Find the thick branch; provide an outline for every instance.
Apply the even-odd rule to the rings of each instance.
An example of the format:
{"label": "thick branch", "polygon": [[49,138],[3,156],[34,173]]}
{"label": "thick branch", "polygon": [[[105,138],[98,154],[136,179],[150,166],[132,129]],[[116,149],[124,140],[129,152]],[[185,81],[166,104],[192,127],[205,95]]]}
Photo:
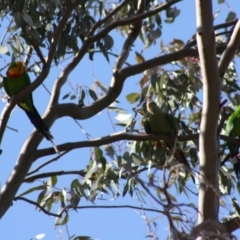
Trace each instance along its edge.
{"label": "thick branch", "polygon": [[[152,141],[161,140],[168,141],[176,138],[168,136],[167,135],[159,134],[155,135],[147,134],[132,134],[124,132],[119,132],[113,134],[92,140],[83,141],[68,143],[61,144],[57,146],[60,151],[62,152],[66,151],[66,152],[81,148],[89,147],[93,147],[100,146],[123,140],[143,141],[147,141],[152,140]],[[36,160],[41,157],[48,156],[55,153],[53,148],[44,148],[46,149],[37,150],[34,155],[34,159]],[[195,140],[199,139],[199,134],[194,134],[190,135],[181,135],[177,137],[177,140],[181,142]],[[240,145],[240,140],[237,138],[229,137],[224,135],[220,135],[220,138],[225,141],[238,144]],[[58,160],[56,159],[52,160],[50,162]]]}
{"label": "thick branch", "polygon": [[218,74],[215,43],[215,39],[213,25],[212,1],[206,0],[196,0],[197,20],[197,39],[203,83],[203,103],[202,116],[200,128],[199,144],[200,156],[200,167],[199,210],[198,222],[200,223],[206,220],[218,220],[218,207],[219,201],[217,191],[218,193],[219,153],[219,141],[217,135],[218,118],[220,107],[220,97],[221,81]]}
{"label": "thick branch", "polygon": [[227,221],[223,223],[224,227],[226,228],[227,232],[231,233],[236,230],[239,229],[240,229],[240,217],[238,216],[239,217],[234,217],[234,218]]}
{"label": "thick branch", "polygon": [[219,63],[219,71],[220,77],[223,77],[228,68],[229,64],[232,60],[233,59],[237,49],[239,48],[240,44],[240,21],[239,19],[237,23],[235,26],[234,30],[232,34],[229,42],[223,54]]}

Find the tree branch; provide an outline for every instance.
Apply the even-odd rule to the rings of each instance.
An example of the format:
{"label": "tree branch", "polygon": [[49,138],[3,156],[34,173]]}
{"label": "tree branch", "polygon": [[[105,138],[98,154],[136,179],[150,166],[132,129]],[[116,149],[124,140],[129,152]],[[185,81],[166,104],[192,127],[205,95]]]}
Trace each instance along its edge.
{"label": "tree branch", "polygon": [[69,175],[75,174],[78,175],[82,175],[80,174],[82,170],[78,170],[80,171],[63,171],[47,172],[39,174],[29,177],[25,178],[23,182],[28,183],[30,183],[38,179],[40,179],[54,176]]}
{"label": "tree branch", "polygon": [[123,19],[115,21],[107,26],[107,27],[100,31],[95,35],[90,37],[91,41],[93,41],[95,42],[96,40],[105,36],[111,31],[116,28],[121,26],[130,25],[143,20],[145,18],[155,15],[155,14],[167,9],[171,6],[183,0],[171,0],[166,3],[162,4],[154,9],[144,13],[139,14],[136,16],[125,19]]}
{"label": "tree branch", "polygon": [[[152,212],[155,212],[165,214],[164,211],[159,210],[155,209],[140,207],[135,206],[131,205],[108,205],[100,206],[102,205],[98,206],[100,205],[96,206],[82,206],[74,208],[75,209],[116,209],[127,208],[141,210]],[[174,214],[176,213],[171,213]]]}
{"label": "tree branch", "polygon": [[219,73],[221,78],[222,78],[227,70],[227,69],[235,54],[240,45],[240,20],[238,20],[237,24],[236,24],[233,32],[225,50],[222,55],[221,59],[219,62]]}
{"label": "tree branch", "polygon": [[[164,211],[159,210],[155,209],[141,207],[130,205],[115,205],[91,206],[85,206],[73,207],[69,205],[64,208],[61,212],[60,214],[57,214],[49,212],[37,203],[33,201],[23,197],[17,197],[13,199],[15,200],[13,201],[21,200],[29,203],[33,205],[34,205],[45,213],[45,214],[56,217],[62,217],[63,212],[66,212],[67,210],[72,208],[77,209],[118,209],[127,208],[140,210],[144,210],[144,211],[160,213],[165,214]],[[173,214],[177,214],[175,213],[170,213]]]}
{"label": "tree branch", "polygon": [[218,123],[221,87],[221,80],[218,74],[215,40],[213,25],[212,1],[206,0],[196,0],[197,20],[197,40],[203,84],[203,105],[199,139],[199,155],[200,175],[199,179],[200,183],[199,188],[199,206],[198,223],[202,223],[206,220],[218,220],[219,199],[218,192],[219,187],[218,184],[219,160],[219,139],[217,135],[217,129]]}
{"label": "tree branch", "polygon": [[[57,146],[60,151],[68,151],[66,152],[72,151],[72,150],[81,148],[90,147],[100,146],[119,141],[124,140],[145,141],[153,140],[151,141],[162,140],[167,141],[175,139],[175,137],[167,136],[169,135],[159,134],[155,135],[147,134],[132,134],[124,132],[118,132],[113,134],[92,140],[83,141],[68,143],[61,144]],[[36,151],[34,155],[35,160],[42,157],[48,156],[55,153],[53,148],[44,148],[46,149],[41,149]],[[199,139],[199,134],[193,134],[191,135],[179,135],[177,138],[178,141],[183,142],[188,141],[195,140]],[[220,135],[220,139],[221,139],[228,142],[235,143],[240,145],[240,140],[237,138],[235,138],[223,135]]]}
{"label": "tree branch", "polygon": [[59,155],[58,155],[54,158],[47,161],[39,166],[35,169],[28,173],[26,176],[28,176],[35,173],[36,171],[37,173],[40,169],[53,162],[56,161],[64,155],[68,153],[67,151],[63,153],[62,153]]}
{"label": "tree branch", "polygon": [[234,218],[222,223],[227,231],[227,232],[231,233],[238,229],[240,229],[240,217],[238,216],[239,217],[234,217]]}
{"label": "tree branch", "polygon": [[62,217],[63,212],[65,212],[67,208],[69,208],[68,206],[62,209],[61,213],[59,214],[52,213],[48,211],[43,207],[39,204],[38,203],[23,197],[16,197],[13,199],[14,201],[21,200],[31,204],[35,206],[45,213],[46,214],[50,216],[52,216],[60,218]]}
{"label": "tree branch", "polygon": [[96,29],[100,27],[106,22],[114,15],[119,11],[120,11],[120,9],[128,3],[130,2],[130,0],[126,0],[121,3],[106,16],[106,17],[99,21],[95,23],[91,30],[89,32],[88,37],[93,36],[94,32],[95,34]]}

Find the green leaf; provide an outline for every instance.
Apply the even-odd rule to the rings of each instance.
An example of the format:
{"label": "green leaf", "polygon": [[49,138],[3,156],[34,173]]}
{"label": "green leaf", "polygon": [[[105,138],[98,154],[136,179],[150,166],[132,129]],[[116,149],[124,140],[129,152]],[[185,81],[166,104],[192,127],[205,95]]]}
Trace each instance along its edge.
{"label": "green leaf", "polygon": [[70,200],[69,200],[71,205],[73,208],[77,208],[78,205],[80,201],[80,197],[76,194],[71,194]]}
{"label": "green leaf", "polygon": [[77,237],[76,237],[72,240],[92,240],[94,239],[88,236],[79,236]]}
{"label": "green leaf", "polygon": [[141,53],[135,52],[135,61],[136,59],[137,63],[139,63],[139,64],[144,62],[145,61],[144,57],[140,54]]}
{"label": "green leaf", "polygon": [[50,178],[49,179],[47,183],[47,188],[49,192],[52,188],[53,187],[54,187],[57,182],[57,176],[53,176]]}
{"label": "green leaf", "polygon": [[111,36],[107,35],[103,38],[104,42],[104,46],[106,50],[112,49],[112,48],[114,44],[113,38]]}
{"label": "green leaf", "polygon": [[106,153],[109,157],[113,159],[114,158],[114,154],[115,154],[113,146],[110,144],[106,145],[103,146],[103,147],[106,152]]}
{"label": "green leaf", "polygon": [[122,164],[120,165],[125,166],[126,166],[126,167],[129,171],[131,169],[132,157],[129,153],[129,152],[126,151],[126,153],[125,151],[122,157]]}
{"label": "green leaf", "polygon": [[19,197],[23,196],[35,191],[40,190],[45,190],[46,189],[46,185],[42,185],[35,187],[31,188],[28,190],[17,196]]}
{"label": "green leaf", "polygon": [[131,93],[126,96],[126,97],[128,101],[132,104],[138,101],[140,97],[140,94],[138,93]]}
{"label": "green leaf", "polygon": [[152,76],[151,74],[151,85],[155,91],[157,88],[157,84],[159,81],[159,76],[157,74],[153,74]]}
{"label": "green leaf", "polygon": [[98,98],[95,92],[91,89],[89,89],[89,94],[91,98],[92,98],[95,102]]}
{"label": "green leaf", "polygon": [[96,80],[95,83],[104,93],[107,93],[107,89],[101,82]]}
{"label": "green leaf", "polygon": [[236,198],[232,198],[232,200],[233,206],[236,211],[238,215],[239,217],[240,215],[240,208],[238,202]]}
{"label": "green leaf", "polygon": [[138,166],[144,164],[146,163],[144,162],[143,159],[140,158],[137,154],[133,153],[131,154],[133,162]]}
{"label": "green leaf", "polygon": [[80,192],[81,185],[78,179],[74,179],[71,183],[71,191],[75,192],[80,198],[82,195],[81,190]]}
{"label": "green leaf", "polygon": [[91,177],[95,170],[96,165],[96,161],[92,161],[92,165],[90,169],[88,170],[84,178],[83,183],[83,184]]}
{"label": "green leaf", "polygon": [[46,188],[45,190],[41,191],[38,196],[37,203],[41,204],[41,203],[45,197],[45,195],[47,192]]}
{"label": "green leaf", "polygon": [[123,192],[122,196],[123,194],[123,198],[129,190],[130,192],[131,186],[132,178],[129,178],[127,181],[127,182],[124,187]]}
{"label": "green leaf", "polygon": [[53,176],[51,177],[52,185],[53,186],[55,186],[57,182],[58,181],[57,176]]}
{"label": "green leaf", "polygon": [[32,18],[29,14],[25,13],[23,13],[23,18],[26,23],[32,27],[34,26],[34,24]]}
{"label": "green leaf", "polygon": [[82,88],[81,93],[79,99],[78,105],[79,103],[79,105],[84,103],[84,101],[86,94],[84,90]]}
{"label": "green leaf", "polygon": [[102,164],[103,168],[104,172],[105,170],[106,164],[107,162],[104,156],[103,157],[103,153],[102,150],[98,147],[94,147],[94,151],[96,160],[97,162]]}
{"label": "green leaf", "polygon": [[75,95],[71,95],[70,100],[72,100],[76,99],[76,95],[74,94]]}
{"label": "green leaf", "polygon": [[176,8],[177,7],[172,8],[174,7],[171,7],[167,9],[166,12],[167,19],[164,21],[167,23],[173,23],[176,17],[179,16],[180,12],[181,11]]}
{"label": "green leaf", "polygon": [[152,39],[156,39],[160,37],[162,34],[162,32],[160,28],[157,28],[154,30],[149,31],[150,35]]}
{"label": "green leaf", "polygon": [[225,21],[227,22],[232,21],[236,19],[236,13],[234,12],[229,12],[229,13]]}
{"label": "green leaf", "polygon": [[69,93],[65,94],[62,99],[63,100],[69,97],[71,93],[70,91]]}
{"label": "green leaf", "polygon": [[118,113],[126,114],[126,111],[124,109],[112,106],[109,106],[108,109],[112,110]]}
{"label": "green leaf", "polygon": [[[66,213],[64,218],[57,217],[55,222],[55,226],[62,225],[66,224],[68,221],[69,217],[68,213],[67,215]],[[59,208],[58,214],[60,214],[62,210],[62,208]]]}
{"label": "green leaf", "polygon": [[162,22],[160,14],[157,14],[153,17],[155,17],[155,20],[158,26],[160,27],[162,24]]}

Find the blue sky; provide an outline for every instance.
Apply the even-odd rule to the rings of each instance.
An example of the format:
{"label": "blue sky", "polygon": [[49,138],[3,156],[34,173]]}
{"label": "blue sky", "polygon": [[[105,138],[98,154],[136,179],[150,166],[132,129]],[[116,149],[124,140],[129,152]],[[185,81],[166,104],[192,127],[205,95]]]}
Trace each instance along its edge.
{"label": "blue sky", "polygon": [[[13,240],[26,239],[30,239],[41,233],[47,234],[44,239],[67,239],[67,230],[71,235],[86,235],[100,240],[144,239],[148,232],[142,212],[137,211],[130,209],[90,209],[86,210],[70,211],[70,220],[68,224],[68,231],[65,226],[54,227],[55,218],[47,216],[25,202],[17,201],[13,205],[8,211],[0,222],[0,239],[9,239]],[[3,152],[0,159],[0,169],[2,169],[0,176],[0,185],[4,184],[16,161],[22,145],[31,132],[33,127],[21,109],[16,107],[7,125],[18,130],[17,132],[6,130],[2,144]],[[111,80],[112,68],[116,59],[111,58],[110,64],[106,62],[102,55],[95,53],[93,63],[86,57],[69,77],[69,82],[86,86],[92,85],[96,79],[108,86]],[[180,15],[172,25],[163,24],[163,33],[161,39],[166,45],[175,38],[187,41],[196,32],[195,1],[187,0],[176,5],[181,11]],[[74,121],[69,118],[63,118],[58,120],[51,129],[53,135],[57,144],[75,141],[86,140],[85,136]],[[50,166],[45,168],[46,171],[84,169],[89,159],[90,153],[90,149],[80,149],[71,152]],[[114,132],[106,109],[89,120],[79,121],[83,127],[94,139]],[[128,103],[125,97],[130,92],[139,92],[140,88],[137,83],[141,79],[141,75],[137,75],[127,80],[122,93],[118,100],[120,101],[119,107],[123,108],[131,113],[131,109],[133,106]],[[49,100],[49,95],[43,87],[39,87],[34,93],[35,104],[40,113],[42,114]],[[159,217],[157,221],[158,225],[156,233],[162,240],[161,236],[166,237],[168,230],[168,226],[163,216],[155,213],[147,213],[148,218]],[[140,205],[137,197],[132,198],[128,195],[123,198],[120,197],[116,202],[104,201],[97,203],[103,205]],[[219,5],[214,1],[214,13],[221,7],[221,11],[215,22],[216,24],[224,21],[229,10],[226,4]],[[61,66],[54,68],[46,80],[45,84],[50,91],[53,84],[65,63]],[[160,53],[160,40],[157,40],[156,46],[150,48],[142,53],[146,60],[155,57],[157,53]],[[124,39],[113,31],[110,35],[113,37],[116,44],[113,49],[113,53],[120,53],[122,44]],[[141,41],[137,40],[128,61],[131,65],[136,63],[134,53],[136,51],[140,52],[144,46]],[[68,187],[72,177],[60,177],[58,183],[59,188]],[[228,3],[232,10],[236,11],[238,18],[240,13],[239,4],[234,0],[229,0]],[[68,83],[62,89],[62,96],[72,90]],[[43,158],[33,165],[32,169],[39,165],[50,158]],[[31,186],[25,183],[18,192],[20,193],[28,189]],[[50,143],[44,140],[39,147],[49,147]],[[81,201],[79,205],[91,205],[91,202]],[[0,31],[0,37],[4,34],[5,29],[3,26]],[[57,212],[59,206],[55,206],[52,211]],[[99,122],[104,123],[104,128],[99,126]],[[114,113],[109,113],[112,118],[117,115]],[[186,202],[191,201],[184,198],[181,200]],[[33,199],[38,195],[35,194],[30,197]],[[6,105],[2,102],[2,109]],[[65,102],[70,101],[67,99],[62,101]],[[237,235],[240,236],[240,232],[236,232]]]}

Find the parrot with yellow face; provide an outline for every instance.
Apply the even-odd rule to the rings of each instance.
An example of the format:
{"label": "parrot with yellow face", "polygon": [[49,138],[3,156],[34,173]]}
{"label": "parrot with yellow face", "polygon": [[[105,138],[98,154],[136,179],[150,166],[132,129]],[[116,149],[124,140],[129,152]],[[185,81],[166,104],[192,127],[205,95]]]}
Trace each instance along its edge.
{"label": "parrot with yellow face", "polygon": [[[142,122],[146,133],[151,134],[166,134],[174,136],[178,135],[177,134],[178,129],[176,119],[171,115],[163,112],[157,105],[154,101],[149,101],[147,104],[147,114],[148,114],[146,118],[143,118]],[[171,150],[174,150],[174,156],[178,161],[180,163],[184,164],[187,168],[189,170],[191,169],[189,164],[182,151],[175,143],[175,140],[169,140],[165,141],[166,146]],[[192,174],[192,179],[195,184],[195,180],[193,175]]]}
{"label": "parrot with yellow face", "polygon": [[[6,74],[7,76],[3,78],[3,85],[5,90],[7,94],[11,97],[27,87],[31,84],[30,78],[22,62],[18,61],[19,62],[12,62],[9,67]],[[30,94],[24,98],[18,105],[21,109],[23,109],[32,123],[35,127],[47,140],[51,141],[52,144],[56,152],[59,154],[59,151],[53,141],[53,137],[48,128],[42,119],[40,115],[34,105],[33,100],[32,94]]]}

